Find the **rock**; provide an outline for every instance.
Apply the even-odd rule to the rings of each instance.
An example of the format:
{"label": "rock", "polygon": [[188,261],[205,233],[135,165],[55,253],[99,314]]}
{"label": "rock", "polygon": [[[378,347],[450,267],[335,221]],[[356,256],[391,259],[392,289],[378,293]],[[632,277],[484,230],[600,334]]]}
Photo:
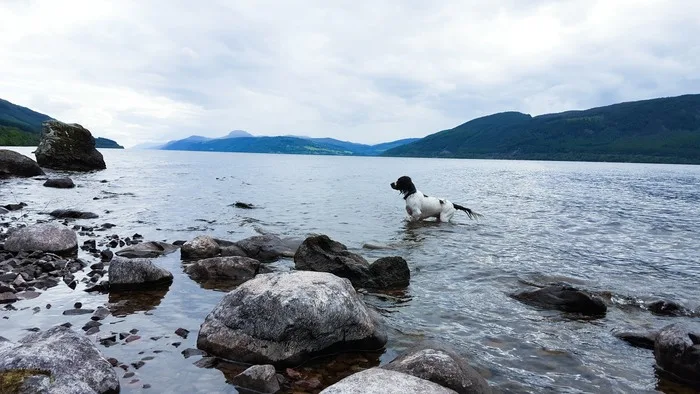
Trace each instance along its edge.
{"label": "rock", "polygon": [[549,309],[555,309],[571,313],[578,313],[592,316],[603,315],[607,312],[607,307],[601,299],[576,288],[566,285],[551,285],[546,287],[532,291],[524,291],[510,295],[514,298],[526,304]]}
{"label": "rock", "polygon": [[700,384],[700,341],[697,333],[692,333],[683,324],[675,323],[661,329],[656,337],[654,351],[656,363],[659,368],[684,381],[690,382],[695,385]]}
{"label": "rock", "polygon": [[224,282],[231,286],[235,286],[253,278],[258,273],[261,263],[257,260],[246,257],[232,256],[234,257],[217,257],[200,260],[193,264],[185,268],[185,272],[194,280],[203,282],[210,281],[217,283]]}
{"label": "rock", "polygon": [[67,227],[56,223],[42,223],[28,226],[14,231],[5,241],[5,249],[12,252],[27,251],[37,251],[50,252],[58,255],[69,256],[76,256],[78,248],[77,237],[74,231]]}
{"label": "rock", "polygon": [[0,304],[9,303],[13,303],[19,300],[16,295],[15,293],[9,292],[3,292],[5,293],[0,293]]}
{"label": "rock", "polygon": [[664,300],[659,300],[657,301],[651,302],[646,305],[647,309],[656,315],[665,316],[674,316],[678,317],[683,316],[692,316],[694,312],[686,308],[677,302]]}
{"label": "rock", "polygon": [[372,276],[369,269],[369,264],[363,257],[348,251],[346,246],[341,243],[332,240],[326,235],[308,237],[297,250],[294,256],[295,268],[298,270],[324,272],[328,272],[340,277],[349,279],[356,287],[374,287]]}
{"label": "rock", "polygon": [[58,209],[51,212],[50,213],[51,216],[56,218],[63,219],[68,219],[66,218],[75,219],[92,219],[100,217],[96,214],[91,212],[85,212],[76,210],[66,209]]}
{"label": "rock", "polygon": [[359,393],[368,394],[423,394],[427,393],[444,394],[454,394],[454,391],[427,380],[422,379],[406,374],[381,368],[371,368],[347,377],[321,391],[321,394],[355,394]]}
{"label": "rock", "polygon": [[174,252],[179,248],[168,243],[151,241],[137,244],[125,247],[115,253],[117,256],[129,258],[153,258],[169,254]]}
{"label": "rock", "polygon": [[316,354],[336,348],[379,348],[387,342],[386,334],[380,326],[378,315],[366,307],[348,281],[328,273],[298,271],[285,273],[261,274],[227,294],[206,318],[199,331],[197,347],[212,355],[241,362],[257,364],[281,364],[300,363]]}
{"label": "rock", "polygon": [[39,165],[46,168],[75,171],[88,171],[105,169],[106,167],[102,154],[95,149],[95,140],[88,130],[77,124],[68,124],[54,120],[43,122],[41,140],[35,152],[36,159]]}
{"label": "rock", "polygon": [[91,320],[96,321],[102,320],[108,316],[110,315],[110,313],[109,309],[99,306],[91,317]]}
{"label": "rock", "polygon": [[462,394],[472,394],[491,393],[491,389],[486,381],[477,371],[472,368],[464,358],[457,354],[455,350],[443,344],[431,341],[424,341],[400,355],[394,360],[382,368],[404,373],[433,382]]}
{"label": "rock", "polygon": [[253,204],[242,202],[237,201],[233,206],[237,208],[244,209],[254,209],[254,208]]}
{"label": "rock", "polygon": [[291,239],[284,240],[277,236],[272,234],[265,234],[251,237],[235,242],[235,246],[239,248],[249,257],[264,262],[275,261],[282,257],[293,258],[299,243]]}
{"label": "rock", "polygon": [[15,211],[20,210],[27,206],[27,204],[23,202],[18,203],[20,204],[8,204],[3,206],[3,208],[7,209],[9,211]]}
{"label": "rock", "polygon": [[75,185],[72,179],[65,177],[67,178],[57,178],[49,179],[42,185],[46,187],[66,189],[75,187]]}
{"label": "rock", "polygon": [[0,348],[0,374],[7,371],[32,370],[47,372],[50,376],[48,392],[65,393],[110,393],[119,391],[119,381],[111,365],[99,352],[89,339],[67,328],[60,326],[56,326],[42,332],[29,334],[14,346]]}
{"label": "rock", "polygon": [[214,238],[207,236],[197,236],[191,241],[187,242],[181,246],[181,254],[182,260],[196,260],[214,257],[218,255],[220,251],[220,247]]}
{"label": "rock", "polygon": [[374,281],[374,286],[381,288],[406,288],[410,283],[410,272],[407,261],[401,257],[394,256],[381,258],[372,263],[369,268]]}
{"label": "rock", "polygon": [[190,331],[183,328],[178,328],[175,332],[175,334],[185,339],[186,339]]}
{"label": "rock", "polygon": [[143,289],[150,287],[172,283],[173,275],[168,271],[155,265],[148,259],[128,259],[121,257],[114,257],[111,262],[108,270],[110,290]]}
{"label": "rock", "polygon": [[80,315],[91,314],[95,311],[92,309],[82,309],[74,308],[76,309],[72,309],[66,310],[62,313],[64,315],[71,316]]}
{"label": "rock", "polygon": [[190,348],[183,350],[181,353],[186,359],[193,356],[206,356],[206,352],[203,351],[199,349]]}
{"label": "rock", "polygon": [[254,365],[232,378],[231,383],[236,386],[262,393],[277,393],[280,389],[279,383],[277,379],[275,367],[269,364],[267,365]]}
{"label": "rock", "polygon": [[654,331],[650,331],[648,332],[618,332],[614,334],[614,336],[628,343],[633,346],[653,350],[655,346],[655,342],[658,332]]}
{"label": "rock", "polygon": [[0,178],[15,176],[22,177],[29,177],[41,175],[44,175],[44,172],[37,163],[30,158],[14,151],[4,149],[0,149]]}
{"label": "rock", "polygon": [[6,215],[10,213],[11,212],[7,209],[3,207],[0,207],[0,215]]}
{"label": "rock", "polygon": [[109,262],[111,261],[113,257],[113,253],[112,251],[107,249],[108,250],[102,250],[100,253],[100,257],[102,262]]}

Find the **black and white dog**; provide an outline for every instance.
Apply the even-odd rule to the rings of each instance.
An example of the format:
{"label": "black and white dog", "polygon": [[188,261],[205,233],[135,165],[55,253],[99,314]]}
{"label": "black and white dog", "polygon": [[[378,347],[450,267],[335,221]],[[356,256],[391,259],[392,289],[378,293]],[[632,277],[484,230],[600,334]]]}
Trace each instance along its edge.
{"label": "black and white dog", "polygon": [[417,190],[410,177],[406,176],[402,176],[395,182],[391,183],[392,188],[401,192],[406,203],[406,210],[412,221],[418,221],[429,218],[437,218],[438,221],[446,222],[450,221],[456,210],[461,210],[467,213],[469,219],[477,219],[483,215],[477,213],[466,207],[456,204],[444,199],[428,196]]}

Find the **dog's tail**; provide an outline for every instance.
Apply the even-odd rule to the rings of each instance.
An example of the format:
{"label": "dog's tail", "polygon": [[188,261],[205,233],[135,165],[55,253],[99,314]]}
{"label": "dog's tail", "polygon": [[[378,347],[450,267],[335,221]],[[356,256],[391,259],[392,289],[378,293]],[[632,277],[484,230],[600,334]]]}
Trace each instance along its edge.
{"label": "dog's tail", "polygon": [[471,219],[478,219],[484,216],[480,214],[476,212],[475,212],[469,208],[453,203],[453,205],[455,209],[464,211],[468,216]]}

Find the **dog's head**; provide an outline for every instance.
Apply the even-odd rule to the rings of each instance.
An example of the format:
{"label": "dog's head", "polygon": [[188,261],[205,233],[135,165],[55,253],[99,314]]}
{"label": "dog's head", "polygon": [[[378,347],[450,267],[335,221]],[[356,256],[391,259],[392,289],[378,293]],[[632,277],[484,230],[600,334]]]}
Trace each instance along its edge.
{"label": "dog's head", "polygon": [[392,189],[400,191],[405,196],[416,192],[416,188],[412,181],[410,177],[406,176],[401,176],[396,182],[392,182],[391,185]]}

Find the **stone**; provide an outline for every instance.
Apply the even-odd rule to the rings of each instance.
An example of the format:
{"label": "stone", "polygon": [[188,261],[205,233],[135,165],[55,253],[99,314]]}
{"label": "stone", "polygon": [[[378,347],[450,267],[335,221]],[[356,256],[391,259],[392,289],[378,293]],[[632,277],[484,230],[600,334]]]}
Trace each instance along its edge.
{"label": "stone", "polygon": [[169,243],[152,241],[150,242],[144,242],[125,247],[115,253],[117,256],[129,258],[153,258],[173,253],[179,248]]}
{"label": "stone", "polygon": [[277,379],[275,367],[269,364],[267,365],[254,365],[245,370],[231,379],[231,383],[239,387],[261,393],[276,393],[281,389]]}
{"label": "stone", "polygon": [[239,248],[244,252],[246,256],[264,262],[269,262],[277,260],[281,258],[293,258],[299,243],[293,239],[284,239],[272,234],[266,234],[251,237],[235,242],[235,246]]}
{"label": "stone", "polygon": [[294,256],[295,268],[298,270],[324,272],[328,272],[340,277],[349,279],[355,287],[373,287],[372,276],[369,269],[369,263],[362,257],[347,250],[346,246],[329,238],[327,235],[321,235],[308,237],[297,250]]}
{"label": "stone", "polygon": [[379,348],[386,343],[387,337],[379,321],[379,316],[365,305],[348,281],[331,274],[305,271],[261,274],[228,293],[209,314],[200,328],[196,346],[211,355],[245,363],[278,365],[300,363],[316,354],[338,349],[351,348]]}
{"label": "stone", "polygon": [[42,134],[40,142],[35,152],[36,160],[40,166],[53,169],[75,171],[88,171],[105,169],[106,165],[102,155],[95,147],[95,140],[90,131],[77,124],[67,124],[53,119],[42,123]]}
{"label": "stone", "polygon": [[85,212],[76,210],[68,209],[58,209],[50,212],[50,216],[60,219],[92,219],[100,217],[96,214],[91,212]]}
{"label": "stone", "polygon": [[0,293],[0,304],[9,303],[13,303],[19,300],[15,293],[9,292],[3,292],[5,293]]}
{"label": "stone", "polygon": [[380,258],[371,264],[370,263],[369,269],[373,279],[375,287],[384,289],[399,288],[404,288],[410,285],[410,270],[406,261],[406,260],[398,256]]}
{"label": "stone", "polygon": [[66,177],[64,178],[58,178],[48,179],[43,185],[43,186],[53,188],[67,189],[76,187],[72,179]]}
{"label": "stone", "polygon": [[71,316],[80,315],[91,314],[95,311],[92,309],[81,309],[75,308],[77,309],[73,309],[65,310],[62,314],[64,315]]}
{"label": "stone", "polygon": [[647,332],[618,332],[614,333],[614,336],[628,343],[633,346],[653,350],[655,346],[655,342],[658,332],[654,331],[649,331]]}
{"label": "stone", "polygon": [[169,271],[157,266],[149,259],[128,259],[121,257],[114,257],[110,263],[108,270],[110,290],[141,289],[162,285],[169,285],[173,280],[173,275]]}
{"label": "stone", "polygon": [[111,250],[104,250],[100,252],[100,257],[102,262],[110,262],[112,259],[114,254],[113,253]]}
{"label": "stone", "polygon": [[523,291],[510,296],[526,304],[543,308],[560,310],[566,312],[594,316],[604,315],[607,311],[607,307],[603,301],[598,297],[568,285],[552,285],[532,291]]}
{"label": "stone", "polygon": [[686,326],[680,323],[675,323],[666,326],[661,329],[655,339],[654,354],[657,366],[682,381],[686,381],[696,385],[700,384],[700,334],[691,332]]}
{"label": "stone", "polygon": [[199,349],[190,348],[183,350],[181,353],[186,359],[193,356],[207,356],[206,352],[203,351]]}
{"label": "stone", "polygon": [[18,177],[31,177],[45,174],[38,164],[32,159],[12,150],[0,149],[0,178],[15,176]]}
{"label": "stone", "polygon": [[12,232],[5,242],[5,249],[12,252],[29,251],[39,251],[48,252],[64,256],[76,256],[78,248],[77,237],[74,231],[67,227],[56,223],[43,223],[28,226]]}
{"label": "stone", "polygon": [[197,236],[191,241],[187,242],[181,246],[181,258],[184,260],[197,260],[214,257],[218,255],[220,251],[220,247],[214,238],[207,236]]}
{"label": "stone", "polygon": [[193,279],[200,282],[205,282],[210,281],[219,284],[223,282],[231,286],[235,286],[253,278],[259,271],[261,263],[257,260],[248,257],[231,256],[227,257],[217,257],[200,260],[186,267],[185,272]]}
{"label": "stone", "polygon": [[684,316],[692,316],[694,312],[686,308],[677,302],[664,300],[659,300],[648,303],[645,307],[655,315],[664,316],[673,316],[677,317]]}
{"label": "stone", "polygon": [[454,391],[427,380],[422,379],[406,374],[381,368],[372,368],[351,375],[328,387],[319,393],[324,394],[423,394],[427,393],[442,394],[454,394]]}
{"label": "stone", "polygon": [[91,315],[91,320],[96,321],[102,320],[108,316],[110,315],[110,310],[104,307],[100,306],[95,310],[95,311],[92,317]]}
{"label": "stone", "polygon": [[175,334],[185,339],[186,339],[190,331],[183,328],[178,328],[175,332]]}
{"label": "stone", "polygon": [[111,393],[119,391],[119,381],[115,372],[110,364],[100,353],[89,339],[67,328],[60,326],[55,326],[45,331],[29,334],[13,346],[7,346],[0,348],[0,373],[7,371],[26,370],[46,371],[50,378],[47,392],[66,393]]}

